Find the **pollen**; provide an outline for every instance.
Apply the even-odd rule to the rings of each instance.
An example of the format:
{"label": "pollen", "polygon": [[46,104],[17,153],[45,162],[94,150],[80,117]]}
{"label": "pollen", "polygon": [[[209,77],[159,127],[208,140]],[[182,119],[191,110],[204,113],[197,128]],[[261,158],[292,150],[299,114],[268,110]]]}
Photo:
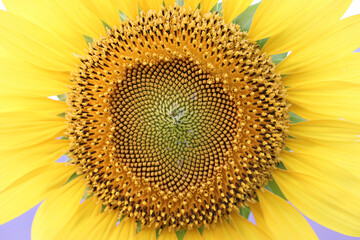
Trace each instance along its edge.
{"label": "pollen", "polygon": [[278,156],[284,145],[289,123],[287,111],[286,92],[281,83],[281,78],[269,56],[261,52],[257,43],[250,41],[237,25],[227,24],[219,14],[194,12],[182,7],[177,7],[144,13],[134,21],[128,20],[115,27],[90,46],[86,56],[81,57],[81,63],[72,74],[71,92],[68,97],[67,132],[71,145],[69,155],[72,159],[72,164],[78,165],[78,174],[84,175],[93,195],[102,204],[119,212],[119,217],[134,218],[143,225],[156,228],[187,229],[215,224],[233,211],[254,201],[256,197],[255,191],[266,185],[271,175],[271,171],[279,163]]}

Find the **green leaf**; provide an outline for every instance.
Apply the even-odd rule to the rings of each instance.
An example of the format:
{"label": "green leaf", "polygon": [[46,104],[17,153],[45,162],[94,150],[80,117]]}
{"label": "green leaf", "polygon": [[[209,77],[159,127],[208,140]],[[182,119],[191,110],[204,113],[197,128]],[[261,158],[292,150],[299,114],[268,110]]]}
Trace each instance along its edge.
{"label": "green leaf", "polygon": [[[276,167],[284,170],[288,170],[287,169],[281,160],[280,162]],[[285,148],[287,151],[291,151],[289,148],[285,147]]]}
{"label": "green leaf", "polygon": [[243,12],[237,17],[233,20],[233,23],[238,24],[240,27],[242,31],[249,31],[255,12],[260,4],[261,3],[256,3],[258,4],[251,5]]}
{"label": "green leaf", "polygon": [[90,186],[86,186],[84,193],[82,198],[85,200],[93,196],[95,194],[93,193],[89,194],[89,192],[91,189],[91,187]]}
{"label": "green leaf", "polygon": [[87,44],[90,45],[94,42],[94,39],[86,35],[83,35],[84,38]]}
{"label": "green leaf", "polygon": [[180,6],[184,6],[184,0],[176,0],[176,3]]}
{"label": "green leaf", "polygon": [[126,21],[126,16],[120,9],[119,12],[120,18],[122,22]]}
{"label": "green leaf", "polygon": [[139,220],[137,223],[136,233],[139,233],[141,229],[141,224]]}
{"label": "green leaf", "polygon": [[302,122],[307,120],[303,118],[296,114],[292,112],[289,112],[290,117],[290,121],[292,124]]}
{"label": "green leaf", "polygon": [[220,2],[216,4],[211,10],[212,13],[217,12],[222,16],[223,15],[222,10],[223,12],[223,4],[224,3]]}
{"label": "green leaf", "polygon": [[258,44],[260,48],[261,49],[265,44],[268,40],[270,38],[266,38],[264,39],[263,39],[256,41]]}
{"label": "green leaf", "polygon": [[160,229],[156,229],[156,239],[158,239],[160,235]]}
{"label": "green leaf", "polygon": [[56,115],[62,118],[65,118],[66,114],[67,113],[63,112],[59,114]]}
{"label": "green leaf", "polygon": [[250,215],[251,209],[249,207],[245,206],[246,207],[242,207],[240,210],[240,216],[241,214],[244,218],[248,219],[249,215]]}
{"label": "green leaf", "polygon": [[60,99],[58,100],[65,102],[66,100],[66,94],[61,94],[59,95],[56,96]]}
{"label": "green leaf", "polygon": [[201,227],[197,229],[199,230],[199,231],[202,236],[204,230],[204,226]]}
{"label": "green leaf", "polygon": [[105,210],[107,206],[106,205],[102,205],[101,209],[101,213],[105,211],[103,210]]}
{"label": "green leaf", "polygon": [[287,200],[286,198],[279,187],[274,179],[270,181],[269,181],[266,187],[265,188],[278,196],[286,200]]}
{"label": "green leaf", "polygon": [[120,223],[126,216],[127,215],[122,215],[120,219],[119,220]]}
{"label": "green leaf", "polygon": [[181,230],[177,231],[176,232],[176,233],[178,240],[183,240],[184,237],[186,233],[186,229]]}
{"label": "green leaf", "polygon": [[69,183],[70,182],[79,176],[81,175],[78,175],[75,171],[69,178],[65,184]]}
{"label": "green leaf", "polygon": [[111,28],[105,21],[101,20],[103,25],[104,26],[107,31],[108,29],[111,30]]}
{"label": "green leaf", "polygon": [[272,60],[275,64],[276,65],[277,65],[281,62],[287,57],[288,53],[287,52],[285,53],[277,54],[275,55],[271,55],[272,59]]}
{"label": "green leaf", "polygon": [[68,140],[70,139],[66,136],[62,136],[57,139],[64,140]]}

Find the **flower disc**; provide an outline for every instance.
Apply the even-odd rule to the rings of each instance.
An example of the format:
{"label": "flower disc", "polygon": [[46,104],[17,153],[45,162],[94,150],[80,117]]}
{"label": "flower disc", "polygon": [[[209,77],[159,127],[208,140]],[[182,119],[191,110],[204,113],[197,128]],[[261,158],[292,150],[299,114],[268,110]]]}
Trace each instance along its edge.
{"label": "flower disc", "polygon": [[255,190],[265,185],[270,177],[271,170],[278,162],[278,155],[284,145],[288,123],[287,107],[284,90],[271,59],[260,51],[258,45],[248,39],[246,34],[233,24],[226,24],[219,14],[204,14],[177,7],[171,9],[145,13],[135,21],[126,21],[93,44],[72,77],[72,91],[68,99],[69,108],[67,116],[69,138],[71,142],[70,156],[78,167],[78,174],[84,174],[92,191],[102,204],[118,210],[119,214],[139,220],[142,224],[157,228],[168,227],[172,229],[191,228],[215,223],[235,209],[255,200]]}

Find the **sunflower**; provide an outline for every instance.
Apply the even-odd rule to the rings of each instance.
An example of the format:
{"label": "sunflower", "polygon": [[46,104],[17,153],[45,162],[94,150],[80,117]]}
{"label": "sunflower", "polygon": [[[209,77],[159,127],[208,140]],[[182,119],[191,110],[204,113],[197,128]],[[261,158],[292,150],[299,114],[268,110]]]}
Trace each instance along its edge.
{"label": "sunflower", "polygon": [[[8,11],[0,12],[1,124],[0,224],[7,222],[43,201],[35,217],[32,228],[32,239],[281,239],[318,239],[298,210],[324,226],[349,236],[360,236],[360,160],[360,115],[359,54],[352,52],[358,47],[360,36],[360,15],[339,20],[351,4],[351,0],[266,0],[251,6],[251,0],[197,0],[181,2],[166,0],[83,0],[61,0],[47,1],[3,0]],[[255,216],[256,226],[247,219],[250,212]],[[64,155],[67,161],[56,161]]]}

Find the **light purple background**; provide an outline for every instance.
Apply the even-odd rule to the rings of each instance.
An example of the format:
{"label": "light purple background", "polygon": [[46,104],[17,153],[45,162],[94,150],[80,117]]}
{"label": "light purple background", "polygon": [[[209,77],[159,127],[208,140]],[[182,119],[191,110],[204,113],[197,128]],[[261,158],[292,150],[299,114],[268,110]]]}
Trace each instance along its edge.
{"label": "light purple background", "polygon": [[[38,206],[37,206],[15,219],[7,223],[0,226],[0,240],[31,240],[31,226],[32,220],[37,210]],[[315,231],[320,240],[359,240],[360,238],[346,236],[330,230],[308,219],[312,227]],[[250,220],[254,220],[252,216],[250,216]],[[66,238],[63,239],[66,240]]]}
{"label": "light purple background", "polygon": [[[0,240],[31,240],[31,227],[32,221],[39,205],[33,208],[27,212],[7,223],[0,226]],[[315,222],[307,218],[306,218],[309,222],[312,227],[320,240],[359,240],[360,238],[356,237],[351,237],[343,235],[326,228]],[[353,3],[347,12],[344,16],[345,17],[360,13],[360,0],[353,0]],[[4,9],[4,7],[1,0],[0,1],[0,9]],[[251,214],[249,220],[254,221],[253,217]],[[356,52],[360,52],[359,48]],[[258,0],[253,1],[258,3]],[[60,161],[65,159],[59,159]],[[66,240],[66,238],[63,239]]]}

